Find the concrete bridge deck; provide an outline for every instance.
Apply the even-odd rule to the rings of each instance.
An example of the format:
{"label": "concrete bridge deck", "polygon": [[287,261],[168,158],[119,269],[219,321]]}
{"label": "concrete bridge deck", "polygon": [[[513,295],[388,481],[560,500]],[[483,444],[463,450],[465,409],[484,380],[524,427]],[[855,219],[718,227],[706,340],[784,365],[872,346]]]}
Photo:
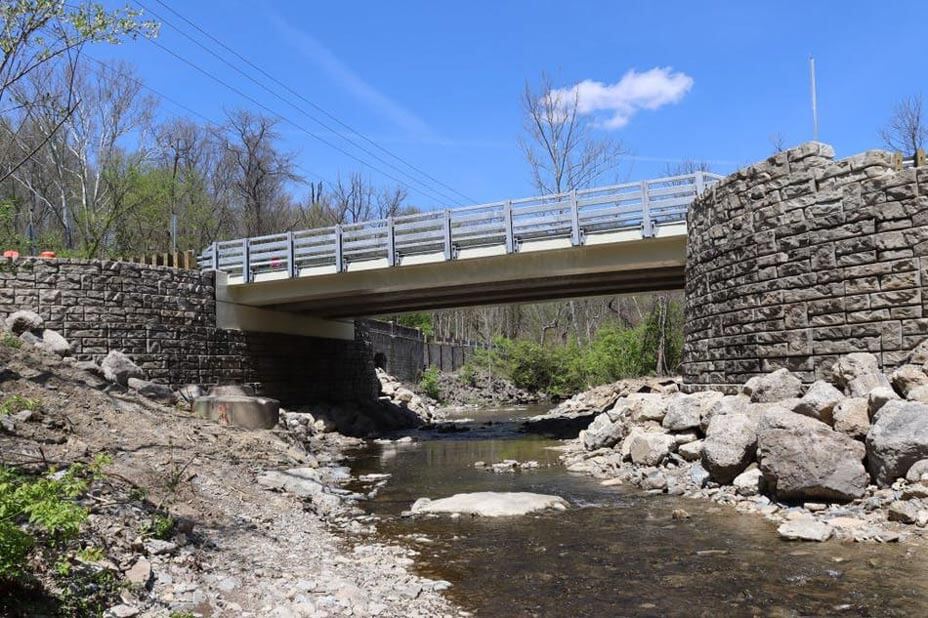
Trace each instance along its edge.
{"label": "concrete bridge deck", "polygon": [[473,305],[523,302],[589,295],[682,288],[685,258],[686,210],[695,198],[720,177],[699,171],[694,174],[645,181],[333,227],[215,243],[199,257],[201,267],[226,272],[223,300],[239,305],[306,314],[323,318],[355,317],[409,311]]}

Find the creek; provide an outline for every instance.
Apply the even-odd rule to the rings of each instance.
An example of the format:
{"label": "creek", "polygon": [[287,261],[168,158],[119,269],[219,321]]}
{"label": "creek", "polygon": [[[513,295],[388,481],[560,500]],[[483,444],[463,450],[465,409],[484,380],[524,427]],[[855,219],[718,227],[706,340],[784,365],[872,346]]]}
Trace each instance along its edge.
{"label": "creek", "polygon": [[[761,517],[699,500],[649,494],[630,487],[604,486],[599,481],[567,472],[558,459],[558,441],[521,431],[522,420],[544,410],[511,408],[461,412],[473,421],[460,423],[467,431],[414,431],[414,444],[372,444],[355,453],[351,466],[356,474],[387,473],[393,476],[364,508],[379,517],[378,534],[387,542],[403,544],[418,550],[417,569],[422,575],[451,582],[448,598],[479,616],[696,616],[763,615],[783,616],[836,615],[893,616],[928,615],[928,560],[918,546],[902,544],[789,543],[778,538],[774,526]],[[418,497],[438,498],[473,491],[525,491],[562,496],[572,505],[569,510],[510,518],[401,517]],[[501,473],[474,468],[474,462],[496,463],[505,459],[538,461],[538,469]],[[690,519],[672,519],[676,508],[689,512]]]}

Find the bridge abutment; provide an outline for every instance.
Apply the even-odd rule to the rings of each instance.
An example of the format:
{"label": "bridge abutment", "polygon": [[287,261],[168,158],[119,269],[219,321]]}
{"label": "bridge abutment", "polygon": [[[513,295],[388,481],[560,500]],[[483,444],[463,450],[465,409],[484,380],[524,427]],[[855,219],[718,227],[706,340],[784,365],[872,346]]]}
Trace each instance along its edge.
{"label": "bridge abutment", "polygon": [[686,390],[710,388],[733,389],[751,377],[785,366],[806,382],[826,376],[838,355],[860,351],[875,353],[885,371],[899,365],[914,346],[928,336],[928,311],[924,283],[928,266],[928,167],[903,169],[889,152],[871,151],[836,162],[832,147],[819,143],[808,143],[746,168],[721,181],[694,202],[688,213],[688,229],[683,376]]}

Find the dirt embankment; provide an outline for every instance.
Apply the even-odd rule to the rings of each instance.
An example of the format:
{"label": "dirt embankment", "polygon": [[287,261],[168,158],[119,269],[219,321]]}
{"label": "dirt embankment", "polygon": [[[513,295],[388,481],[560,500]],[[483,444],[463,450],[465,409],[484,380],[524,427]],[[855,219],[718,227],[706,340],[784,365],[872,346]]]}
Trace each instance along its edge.
{"label": "dirt embankment", "polygon": [[439,616],[459,613],[436,592],[447,583],[429,581],[410,573],[412,551],[371,541],[372,524],[355,505],[362,496],[341,488],[350,472],[337,463],[356,440],[333,433],[301,433],[298,437],[283,427],[266,431],[246,431],[199,420],[180,408],[157,404],[46,353],[0,345],[0,389],[4,401],[15,395],[33,402],[31,414],[10,411],[0,431],[0,464],[36,475],[89,460],[103,452],[113,460],[79,501],[91,515],[53,563],[34,550],[30,570],[36,575],[31,584],[10,586],[0,593],[0,615],[51,615],[63,611],[72,614],[124,616]]}

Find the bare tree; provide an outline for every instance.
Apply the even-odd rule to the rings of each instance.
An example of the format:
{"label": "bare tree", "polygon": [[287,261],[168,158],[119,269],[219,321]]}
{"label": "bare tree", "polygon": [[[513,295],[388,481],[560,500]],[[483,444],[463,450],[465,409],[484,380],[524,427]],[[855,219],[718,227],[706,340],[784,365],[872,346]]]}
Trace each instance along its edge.
{"label": "bare tree", "polygon": [[928,126],[925,122],[923,111],[923,99],[921,95],[914,95],[902,99],[897,103],[887,124],[880,132],[880,136],[885,146],[891,150],[901,152],[909,156],[914,155],[917,150],[923,149],[928,141]]}
{"label": "bare tree", "polygon": [[785,141],[781,133],[777,132],[769,135],[768,138],[773,150],[773,154],[777,154],[785,150]]}
{"label": "bare tree", "polygon": [[537,90],[526,84],[523,95],[524,123],[525,136],[520,144],[531,170],[534,183],[541,193],[560,193],[589,186],[617,167],[624,150],[620,142],[611,138],[594,135],[594,126],[590,118],[580,113],[579,92],[575,90],[554,89],[549,77],[543,74]]}

